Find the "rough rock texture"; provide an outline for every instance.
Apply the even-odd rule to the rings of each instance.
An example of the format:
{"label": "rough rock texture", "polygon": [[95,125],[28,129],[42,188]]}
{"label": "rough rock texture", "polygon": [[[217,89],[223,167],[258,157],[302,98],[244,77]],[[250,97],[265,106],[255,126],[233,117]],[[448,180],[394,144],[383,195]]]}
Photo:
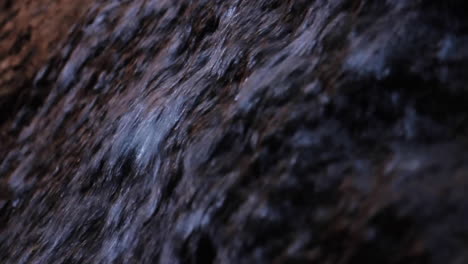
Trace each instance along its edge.
{"label": "rough rock texture", "polygon": [[468,264],[468,121],[468,21],[466,0],[395,0],[377,1],[363,0],[211,0],[106,0],[84,1],[60,0],[4,0],[0,6],[0,263],[195,263],[297,263]]}

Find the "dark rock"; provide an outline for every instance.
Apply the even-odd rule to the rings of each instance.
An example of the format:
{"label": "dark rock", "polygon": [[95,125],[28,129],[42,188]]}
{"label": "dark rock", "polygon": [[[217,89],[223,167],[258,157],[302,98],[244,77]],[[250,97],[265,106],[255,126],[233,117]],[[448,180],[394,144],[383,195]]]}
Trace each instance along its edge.
{"label": "dark rock", "polygon": [[0,3],[0,263],[383,263],[437,263],[452,264],[467,263],[468,179],[467,155],[468,27],[465,2],[457,0],[317,1],[201,1],[138,0],[126,1],[17,0]]}

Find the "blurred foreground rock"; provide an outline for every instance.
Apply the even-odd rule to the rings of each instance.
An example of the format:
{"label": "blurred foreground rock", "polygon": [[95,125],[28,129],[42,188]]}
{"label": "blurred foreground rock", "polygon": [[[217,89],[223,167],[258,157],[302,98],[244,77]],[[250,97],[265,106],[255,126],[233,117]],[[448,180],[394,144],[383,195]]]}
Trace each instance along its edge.
{"label": "blurred foreground rock", "polygon": [[115,0],[78,1],[66,0],[4,0],[0,6],[0,263],[115,263],[208,264],[212,263],[461,264],[468,263],[468,107],[468,22],[466,1],[340,0],[291,1]]}

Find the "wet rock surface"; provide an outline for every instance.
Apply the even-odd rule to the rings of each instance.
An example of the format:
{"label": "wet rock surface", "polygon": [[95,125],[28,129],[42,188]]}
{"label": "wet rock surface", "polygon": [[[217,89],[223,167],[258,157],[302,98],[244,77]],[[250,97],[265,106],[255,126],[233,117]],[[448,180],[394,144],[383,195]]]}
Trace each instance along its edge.
{"label": "wet rock surface", "polygon": [[249,1],[121,0],[81,1],[3,1],[0,13],[0,263],[11,263],[407,263],[468,263],[468,193],[467,136],[468,62],[468,24],[465,1],[344,1]]}

